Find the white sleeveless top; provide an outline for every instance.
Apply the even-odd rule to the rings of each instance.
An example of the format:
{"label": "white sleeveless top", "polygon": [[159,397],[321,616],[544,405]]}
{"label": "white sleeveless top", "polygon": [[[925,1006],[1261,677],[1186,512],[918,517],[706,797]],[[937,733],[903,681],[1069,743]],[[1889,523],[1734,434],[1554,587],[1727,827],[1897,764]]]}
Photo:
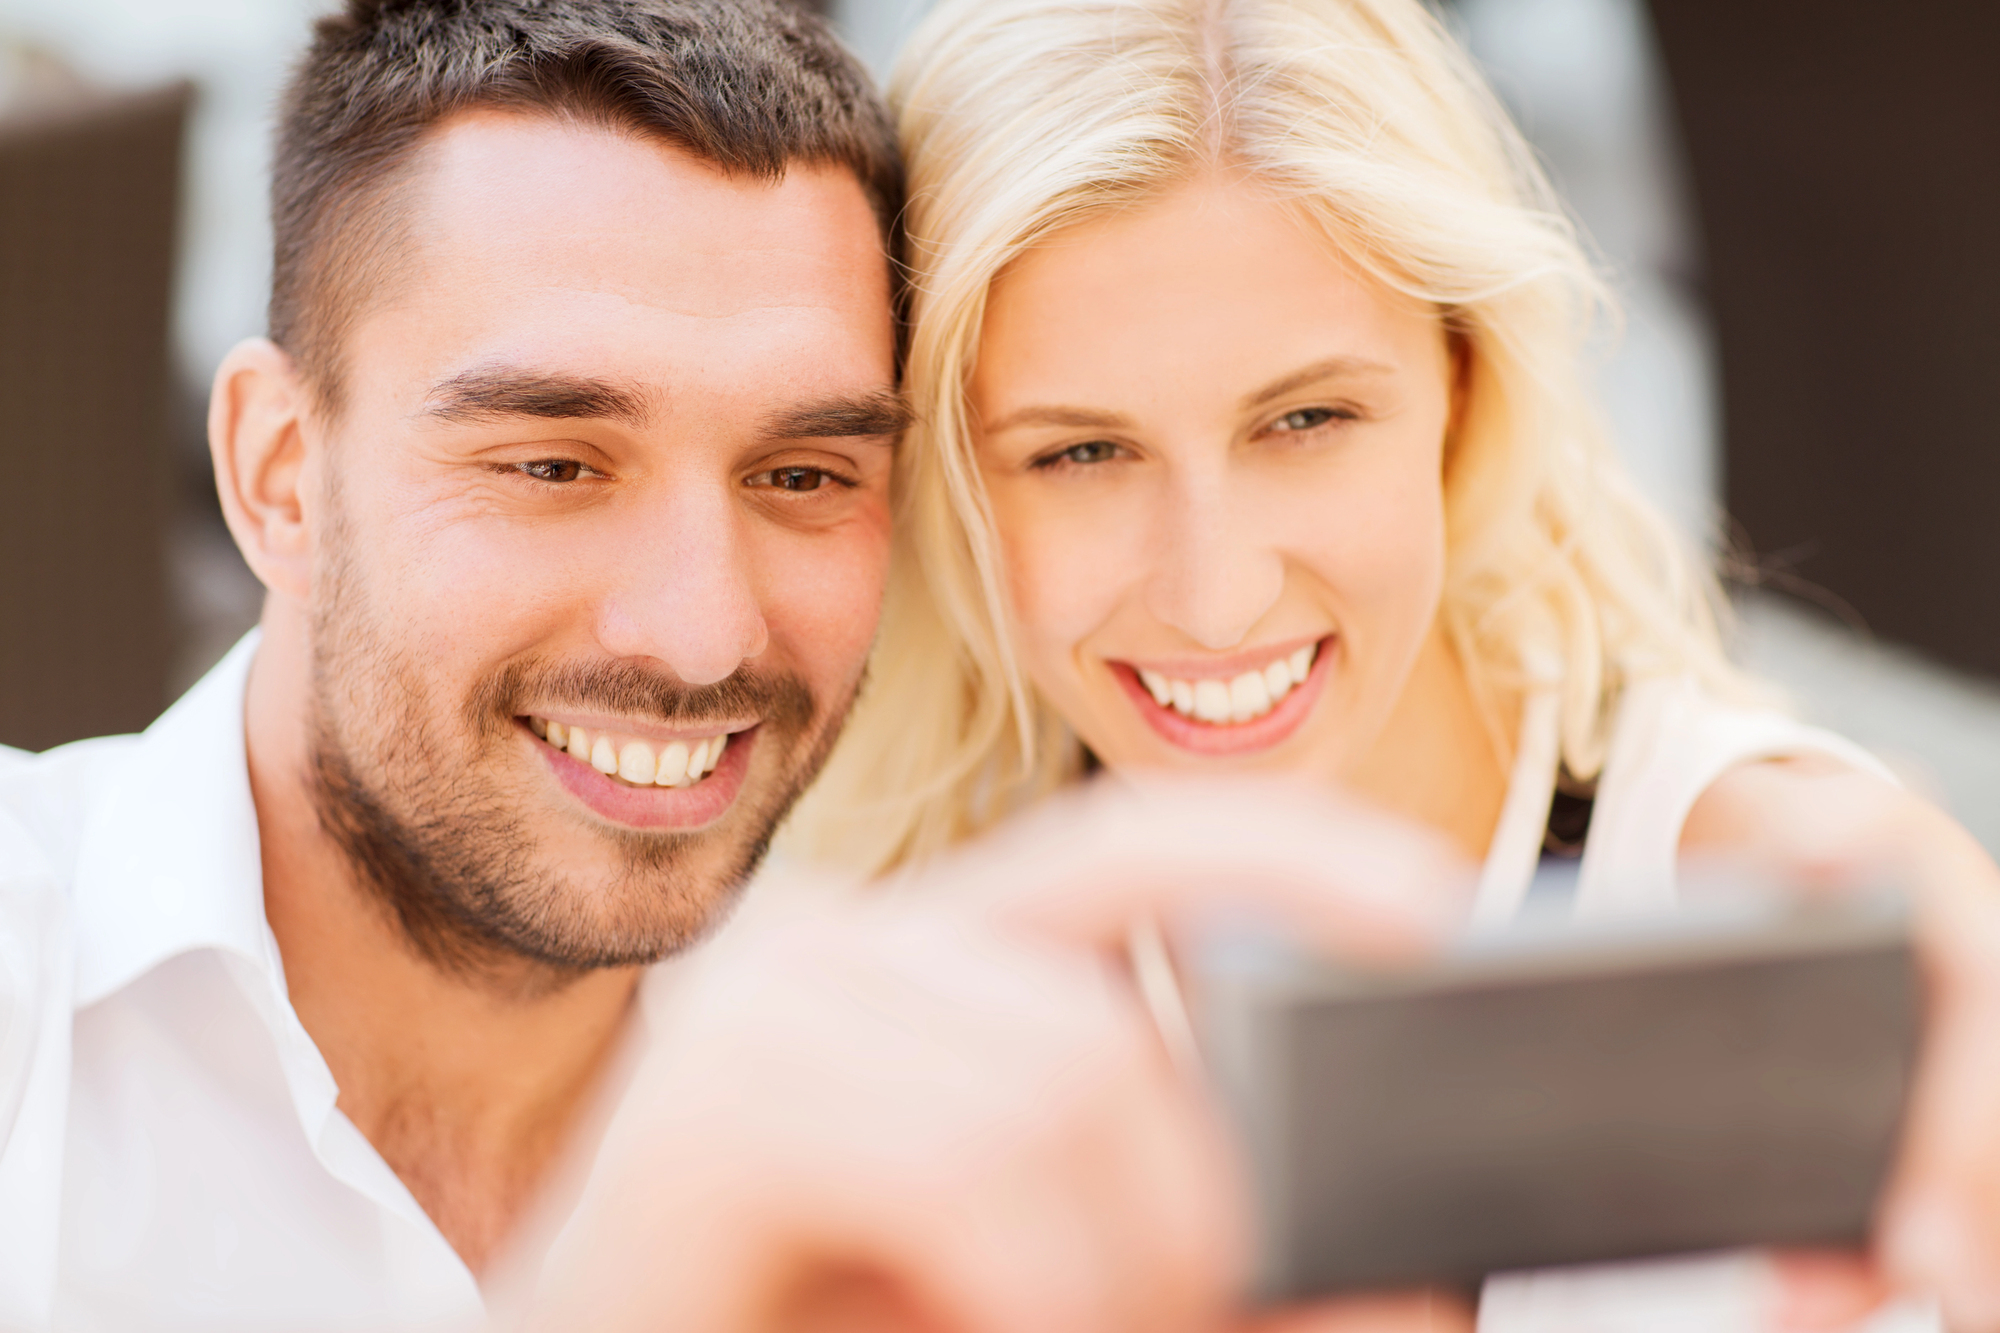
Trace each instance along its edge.
{"label": "white sleeveless top", "polygon": [[[1742,762],[1820,754],[1890,778],[1877,759],[1843,738],[1772,711],[1724,707],[1687,679],[1661,678],[1630,686],[1620,704],[1578,871],[1574,911],[1583,916],[1668,909],[1677,899],[1677,857],[1682,828],[1695,801],[1720,776]],[[1751,1252],[1508,1274],[1488,1279],[1481,1294],[1480,1333],[1763,1333],[1770,1290],[1761,1258]],[[1559,764],[1557,697],[1551,692],[1532,696],[1525,707],[1508,794],[1479,882],[1474,918],[1487,924],[1505,921],[1521,910],[1541,855]],[[1934,1313],[1899,1305],[1865,1324],[1866,1333],[1938,1333]]]}

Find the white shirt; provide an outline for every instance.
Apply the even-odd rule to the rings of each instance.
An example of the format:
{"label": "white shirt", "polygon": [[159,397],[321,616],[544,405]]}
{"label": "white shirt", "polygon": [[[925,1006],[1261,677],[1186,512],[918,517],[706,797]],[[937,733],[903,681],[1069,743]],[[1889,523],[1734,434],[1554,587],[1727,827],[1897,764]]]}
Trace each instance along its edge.
{"label": "white shirt", "polygon": [[476,1323],[484,1307],[473,1275],[387,1164],[338,1108],[333,1076],[288,1001],[283,965],[264,914],[259,835],[244,751],[244,697],[254,633],[143,735],[78,742],[36,757],[0,749],[0,1157],[0,1329],[271,1329],[274,1333]]}

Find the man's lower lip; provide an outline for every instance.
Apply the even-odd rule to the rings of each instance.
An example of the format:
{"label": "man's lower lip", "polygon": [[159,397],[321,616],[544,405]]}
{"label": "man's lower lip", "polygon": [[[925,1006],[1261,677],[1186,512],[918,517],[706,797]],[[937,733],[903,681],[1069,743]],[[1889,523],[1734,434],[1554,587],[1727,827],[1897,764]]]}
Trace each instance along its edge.
{"label": "man's lower lip", "polygon": [[643,788],[617,781],[581,760],[535,736],[523,723],[521,733],[534,745],[564,787],[595,814],[612,823],[647,830],[695,830],[717,821],[733,804],[743,784],[749,758],[762,729],[760,725],[732,735],[716,768],[694,785],[678,788]]}
{"label": "man's lower lip", "polygon": [[1264,715],[1245,723],[1220,725],[1198,722],[1156,702],[1133,668],[1122,663],[1112,663],[1113,672],[1146,721],[1168,742],[1193,754],[1222,757],[1255,753],[1276,746],[1298,730],[1318,700],[1339,646],[1338,635],[1322,640],[1307,679]]}

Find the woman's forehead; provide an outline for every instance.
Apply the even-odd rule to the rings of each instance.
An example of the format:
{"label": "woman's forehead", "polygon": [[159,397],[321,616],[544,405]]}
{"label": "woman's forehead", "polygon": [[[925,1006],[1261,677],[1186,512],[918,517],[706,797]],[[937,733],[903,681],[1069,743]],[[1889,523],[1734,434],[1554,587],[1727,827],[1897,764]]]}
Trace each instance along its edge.
{"label": "woman's forehead", "polygon": [[1228,179],[1198,179],[1147,204],[1101,215],[1058,233],[1020,258],[996,279],[988,300],[974,387],[975,397],[1005,397],[1063,386],[1102,395],[1125,381],[1215,380],[1246,377],[1261,386],[1276,376],[1336,358],[1359,366],[1442,368],[1444,335],[1436,312],[1370,278],[1294,208],[1252,185]]}

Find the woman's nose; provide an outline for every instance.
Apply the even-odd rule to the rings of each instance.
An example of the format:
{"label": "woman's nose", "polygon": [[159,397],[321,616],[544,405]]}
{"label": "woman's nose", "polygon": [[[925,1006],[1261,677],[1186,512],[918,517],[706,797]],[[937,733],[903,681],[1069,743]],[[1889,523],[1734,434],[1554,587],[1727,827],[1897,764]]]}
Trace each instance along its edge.
{"label": "woman's nose", "polygon": [[1269,536],[1269,522],[1260,525],[1255,505],[1231,483],[1226,467],[1188,475],[1169,488],[1155,538],[1154,570],[1146,592],[1150,612],[1209,650],[1220,651],[1239,645],[1276,602],[1283,588],[1284,561]]}

